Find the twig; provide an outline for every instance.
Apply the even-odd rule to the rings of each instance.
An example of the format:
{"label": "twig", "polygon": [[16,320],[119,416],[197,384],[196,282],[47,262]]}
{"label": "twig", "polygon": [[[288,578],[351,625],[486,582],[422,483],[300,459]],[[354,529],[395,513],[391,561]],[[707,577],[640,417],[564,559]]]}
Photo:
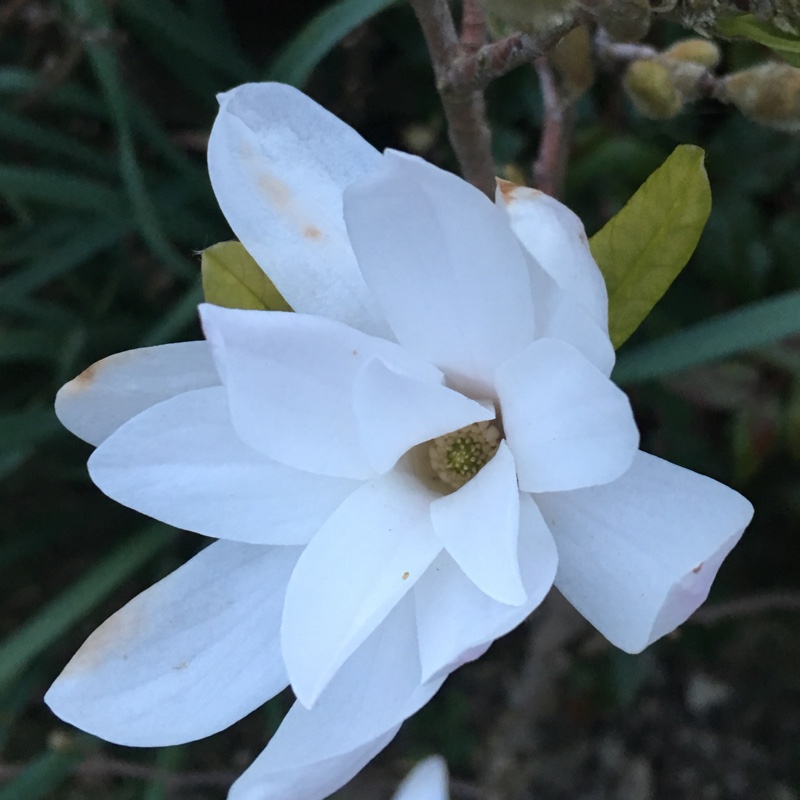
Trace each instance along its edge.
{"label": "twig", "polygon": [[800,611],[800,593],[785,591],[771,592],[714,604],[700,609],[690,618],[689,622],[702,625],[711,625],[747,616],[755,615],[773,611]]}
{"label": "twig", "polygon": [[439,79],[439,92],[463,91],[467,89],[485,89],[492,81],[517,67],[527,63],[531,63],[554,47],[563,37],[579,23],[580,19],[577,15],[573,17],[561,17],[550,27],[534,34],[516,33],[491,44],[485,45],[475,52],[460,54]]}
{"label": "twig", "polygon": [[463,6],[460,43],[463,50],[474,53],[486,43],[486,22],[484,12],[479,0],[463,0]]}
{"label": "twig", "polygon": [[[169,788],[229,787],[238,777],[238,773],[223,771],[174,772],[100,755],[92,755],[76,766],[73,774],[78,777],[90,778],[122,778],[151,781],[160,780]],[[0,782],[8,782],[25,770],[28,764],[0,764]]]}
{"label": "twig", "polygon": [[445,91],[443,78],[462,50],[447,0],[411,0],[411,4],[421,26],[431,58],[437,83],[447,121],[449,137],[465,179],[493,198],[495,189],[495,172],[491,152],[491,135],[486,121],[485,104],[482,91],[473,88]]}
{"label": "twig", "polygon": [[553,70],[547,58],[543,56],[536,60],[535,64],[540,83],[544,109],[544,122],[537,157],[533,167],[534,187],[556,198],[561,196],[567,165],[574,121],[574,112],[572,103],[562,96]]}
{"label": "twig", "polygon": [[509,693],[507,706],[490,733],[482,772],[481,793],[483,800],[515,800],[524,795],[537,762],[536,755],[540,745],[539,723],[556,712],[558,684],[571,662],[565,648],[588,628],[588,624],[558,592],[552,591],[532,620],[527,650],[521,671]]}

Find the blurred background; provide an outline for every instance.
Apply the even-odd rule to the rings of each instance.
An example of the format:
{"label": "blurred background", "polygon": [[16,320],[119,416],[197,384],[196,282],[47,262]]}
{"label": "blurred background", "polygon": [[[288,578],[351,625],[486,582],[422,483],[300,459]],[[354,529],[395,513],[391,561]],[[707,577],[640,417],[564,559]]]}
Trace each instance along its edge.
{"label": "blurred background", "polygon": [[[260,750],[292,700],[282,695],[228,731],[187,746],[158,750],[117,748],[70,729],[44,707],[42,694],[81,642],[105,617],[206,544],[199,536],[170,530],[106,499],[88,480],[85,464],[91,448],[61,429],[51,408],[58,387],[100,357],[129,348],[200,337],[195,308],[201,296],[198,250],[232,236],[216,205],[205,171],[205,146],[216,109],[215,93],[245,81],[271,79],[295,83],[378,146],[412,151],[455,171],[424,42],[408,4],[386,0],[297,0],[289,4],[244,0],[2,0],[0,15],[0,800],[107,798],[114,800],[215,800]],[[800,139],[758,125],[715,101],[702,101],[666,123],[649,121],[635,114],[614,72],[603,72],[580,102],[564,198],[594,233],[680,142],[704,146],[715,206],[695,257],[643,326],[621,350],[616,376],[633,398],[646,450],[734,485],[755,503],[756,520],[723,567],[705,612],[640,656],[626,656],[588,634],[561,648],[558,671],[530,718],[536,722],[526,733],[518,796],[540,800],[791,800],[800,798],[800,343],[800,246]],[[440,751],[451,765],[454,799],[479,800],[492,765],[507,743],[500,723],[518,685],[530,633],[523,628],[496,644],[482,660],[461,670],[341,798],[385,798],[414,759]],[[534,69],[524,66],[490,86],[488,101],[498,171],[512,179],[529,176],[541,124],[541,101]],[[765,51],[753,43],[725,43],[723,65],[727,71],[764,59]],[[687,32],[665,24],[653,28],[649,40],[662,47]]]}

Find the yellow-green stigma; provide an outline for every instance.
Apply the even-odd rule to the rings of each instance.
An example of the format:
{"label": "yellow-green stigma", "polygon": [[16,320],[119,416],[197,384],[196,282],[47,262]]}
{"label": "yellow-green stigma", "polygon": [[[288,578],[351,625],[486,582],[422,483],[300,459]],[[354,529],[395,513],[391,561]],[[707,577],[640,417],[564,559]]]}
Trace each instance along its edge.
{"label": "yellow-green stigma", "polygon": [[501,440],[500,430],[490,422],[477,422],[431,441],[429,452],[431,465],[436,475],[451,488],[457,489],[466,484],[495,455]]}

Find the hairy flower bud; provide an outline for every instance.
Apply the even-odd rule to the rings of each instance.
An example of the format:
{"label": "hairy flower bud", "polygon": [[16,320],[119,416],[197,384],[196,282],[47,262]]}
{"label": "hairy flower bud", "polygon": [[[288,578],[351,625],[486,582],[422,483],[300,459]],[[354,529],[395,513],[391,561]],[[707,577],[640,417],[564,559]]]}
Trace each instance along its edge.
{"label": "hairy flower bud", "polygon": [[590,88],[594,80],[595,75],[591,49],[591,41],[588,28],[582,24],[566,34],[549,55],[550,61],[559,76],[563,90],[568,97],[573,100],[579,97]]}
{"label": "hairy flower bud", "polygon": [[578,6],[578,0],[482,0],[490,25],[498,35],[505,35],[517,31],[529,33],[545,30],[561,22],[571,15]]}
{"label": "hairy flower bud", "polygon": [[646,0],[581,0],[580,4],[582,8],[596,17],[599,22],[608,32],[614,40],[624,42],[638,41],[646,35],[650,27],[651,19],[650,3]]}
{"label": "hairy flower bud", "polygon": [[639,60],[631,63],[624,78],[623,85],[637,111],[648,118],[655,119],[670,119],[679,113],[683,104],[683,98],[676,86],[670,70],[661,62],[654,60]]}
{"label": "hairy flower bud", "polygon": [[762,124],[781,130],[793,132],[800,131],[800,69],[781,63],[767,63],[731,74],[721,82],[717,95],[718,99],[734,105],[746,116]]}
{"label": "hairy flower bud", "polygon": [[667,57],[679,61],[688,62],[701,65],[709,69],[716,67],[720,63],[721,51],[717,44],[710,40],[698,37],[694,37],[677,41],[662,54]]}

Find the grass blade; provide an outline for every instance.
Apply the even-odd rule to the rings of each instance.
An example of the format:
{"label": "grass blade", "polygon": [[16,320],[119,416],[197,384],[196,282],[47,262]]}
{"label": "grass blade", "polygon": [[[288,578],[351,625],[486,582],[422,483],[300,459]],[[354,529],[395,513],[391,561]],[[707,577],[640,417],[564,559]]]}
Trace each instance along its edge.
{"label": "grass blade", "polygon": [[76,582],[47,604],[31,619],[0,643],[0,692],[13,682],[43,652],[135,573],[171,543],[176,531],[156,522],[126,540],[87,572]]}
{"label": "grass blade", "polygon": [[300,88],[304,85],[313,70],[326,55],[350,32],[374,15],[395,4],[398,0],[338,0],[316,16],[286,45],[273,62],[267,73],[267,80],[284,82]]}
{"label": "grass blade", "polygon": [[795,291],[754,303],[676,332],[660,339],[620,354],[613,376],[617,382],[624,385],[638,383],[766,345],[800,332],[800,291]]}

